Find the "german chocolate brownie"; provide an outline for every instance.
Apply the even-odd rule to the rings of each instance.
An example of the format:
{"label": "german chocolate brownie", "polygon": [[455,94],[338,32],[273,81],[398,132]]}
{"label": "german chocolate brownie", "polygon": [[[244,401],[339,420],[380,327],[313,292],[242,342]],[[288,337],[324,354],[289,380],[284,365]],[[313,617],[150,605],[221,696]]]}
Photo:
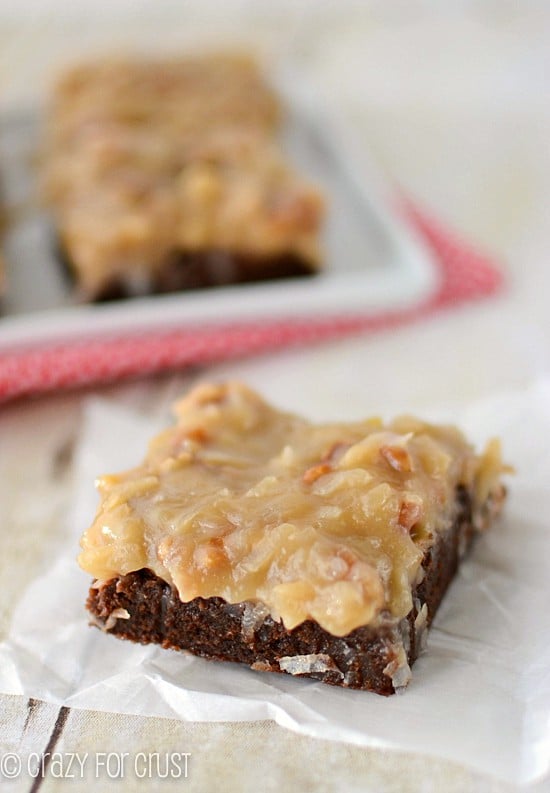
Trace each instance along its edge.
{"label": "german chocolate brownie", "polygon": [[91,300],[315,273],[320,267],[320,235],[324,203],[318,190],[297,174],[280,149],[278,136],[282,108],[252,59],[239,55],[211,55],[178,59],[105,61],[80,65],[67,72],[55,89],[47,131],[44,161],[44,193],[56,224],[59,246],[81,294]]}
{"label": "german chocolate brownie", "polygon": [[102,501],[96,519],[83,538],[80,565],[96,578],[86,603],[96,625],[122,638],[187,651],[206,658],[246,663],[254,669],[315,678],[330,684],[390,694],[408,684],[411,666],[423,647],[427,629],[475,533],[485,529],[500,509],[504,496],[498,442],[493,442],[478,456],[456,429],[402,417],[386,425],[377,419],[345,424],[313,425],[303,419],[276,411],[243,385],[232,383],[222,386],[200,386],[177,405],[178,423],[153,440],[144,464],[130,471],[98,480]]}
{"label": "german chocolate brownie", "polygon": [[6,288],[6,279],[5,272],[6,270],[4,257],[0,249],[0,311],[2,310],[2,306],[4,301]]}

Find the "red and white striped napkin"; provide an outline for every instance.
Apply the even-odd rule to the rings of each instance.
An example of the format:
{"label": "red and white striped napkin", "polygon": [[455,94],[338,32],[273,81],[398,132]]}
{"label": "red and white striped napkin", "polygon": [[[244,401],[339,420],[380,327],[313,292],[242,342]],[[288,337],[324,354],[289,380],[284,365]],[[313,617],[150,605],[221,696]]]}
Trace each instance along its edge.
{"label": "red and white striped napkin", "polygon": [[165,329],[161,331],[133,332],[105,337],[62,341],[40,349],[22,350],[0,355],[0,402],[20,397],[111,382],[179,369],[191,365],[204,365],[217,361],[265,352],[279,348],[318,342],[360,332],[369,333],[415,321],[460,303],[486,297],[498,291],[502,284],[502,276],[495,264],[468,243],[456,236],[415,206],[407,203],[405,209],[407,217],[431,249],[440,270],[440,284],[436,293],[412,308],[366,316],[356,315],[329,318],[259,321]]}

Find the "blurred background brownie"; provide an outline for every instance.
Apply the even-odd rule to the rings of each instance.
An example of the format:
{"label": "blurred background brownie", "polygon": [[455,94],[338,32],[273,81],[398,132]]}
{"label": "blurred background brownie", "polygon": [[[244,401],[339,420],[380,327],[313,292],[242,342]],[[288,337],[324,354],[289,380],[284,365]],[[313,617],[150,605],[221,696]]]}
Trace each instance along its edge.
{"label": "blurred background brownie", "polygon": [[320,232],[323,216],[323,199],[318,190],[296,173],[279,147],[277,136],[282,113],[278,101],[253,60],[241,55],[211,55],[172,60],[105,60],[78,66],[65,73],[55,90],[48,122],[44,168],[45,197],[54,218],[61,251],[82,296],[91,300],[315,273],[320,266]]}

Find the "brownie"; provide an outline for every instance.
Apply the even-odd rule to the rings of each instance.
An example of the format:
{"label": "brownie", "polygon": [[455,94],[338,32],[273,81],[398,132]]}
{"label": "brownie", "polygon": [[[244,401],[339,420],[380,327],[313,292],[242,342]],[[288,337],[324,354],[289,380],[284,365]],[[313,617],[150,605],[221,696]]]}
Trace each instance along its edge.
{"label": "brownie", "polygon": [[0,312],[4,303],[6,290],[6,271],[5,260],[1,250],[0,248]]}
{"label": "brownie", "polygon": [[[167,255],[165,260],[147,281],[145,294],[162,294],[253,282],[259,282],[314,275],[314,271],[295,254],[284,254],[260,257],[221,251],[205,251],[203,252],[180,252]],[[136,289],[128,279],[123,276],[112,276],[94,295],[94,302],[104,302],[129,298],[140,294],[143,290],[143,284],[139,284]],[[70,281],[74,283],[74,272],[67,254],[60,245],[56,245],[57,254]]]}
{"label": "brownie", "polygon": [[4,240],[8,225],[7,211],[2,202],[3,197],[0,190],[0,313],[1,311],[5,300],[7,284],[6,267],[6,262],[4,252]]}
{"label": "brownie", "polygon": [[[286,630],[282,624],[260,611],[259,618],[254,618],[255,605],[251,603],[229,604],[221,598],[196,598],[187,603],[181,601],[176,589],[146,568],[90,588],[87,606],[96,626],[121,638],[141,643],[155,643],[169,649],[188,651],[203,658],[243,663],[256,670],[278,672],[318,679],[325,683],[389,695],[395,692],[392,676],[385,671],[397,658],[395,653],[404,637],[409,667],[413,664],[425,645],[426,632],[456,572],[461,558],[470,545],[474,536],[470,500],[464,488],[457,492],[458,513],[451,530],[440,536],[423,560],[424,580],[415,590],[412,610],[400,625],[396,644],[395,626],[390,623],[382,628],[361,627],[342,637],[335,637],[310,619],[291,630]],[[427,620],[417,620],[424,604],[427,608]],[[300,662],[310,668],[300,672]]]}
{"label": "brownie", "polygon": [[44,155],[44,195],[55,222],[57,243],[81,297],[96,300],[317,273],[321,265],[319,240],[323,214],[322,194],[297,173],[279,146],[279,127],[283,109],[254,61],[244,56],[222,54],[174,59],[101,61],[73,67],[60,79],[52,98]]}
{"label": "brownie", "polygon": [[377,419],[354,423],[315,425],[271,408],[245,386],[234,384],[198,387],[176,407],[179,422],[153,441],[144,463],[128,472],[99,478],[102,501],[96,519],[83,538],[80,565],[96,577],[86,604],[96,626],[121,638],[187,651],[204,658],[244,663],[255,669],[316,678],[326,683],[389,695],[406,686],[438,607],[475,535],[487,528],[499,511],[504,498],[499,447],[494,441],[478,456],[455,428],[430,425],[406,416],[386,425]]}

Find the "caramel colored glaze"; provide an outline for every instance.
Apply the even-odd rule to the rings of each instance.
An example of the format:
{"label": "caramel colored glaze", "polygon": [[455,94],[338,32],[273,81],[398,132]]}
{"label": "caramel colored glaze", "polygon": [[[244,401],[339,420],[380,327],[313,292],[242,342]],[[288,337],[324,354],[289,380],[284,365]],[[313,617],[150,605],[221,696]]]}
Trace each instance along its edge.
{"label": "caramel colored glaze", "polygon": [[101,502],[95,521],[82,537],[81,567],[102,582],[146,567],[176,588],[182,601],[219,596],[229,603],[254,602],[265,604],[272,616],[289,630],[310,618],[331,634],[342,637],[357,627],[405,617],[413,607],[411,591],[420,582],[422,558],[439,533],[449,529],[455,516],[457,487],[465,486],[473,499],[475,524],[481,529],[488,502],[500,503],[502,495],[499,443],[493,440],[483,454],[477,455],[458,430],[445,426],[434,426],[406,416],[385,425],[377,418],[359,422],[315,425],[299,417],[277,411],[241,383],[198,386],[176,405],[177,424],[153,439],[143,465],[122,474],[102,476],[98,481]]}
{"label": "caramel colored glaze", "polygon": [[44,167],[44,193],[58,226],[60,240],[84,293],[93,296],[115,280],[124,278],[135,292],[146,291],[168,260],[176,254],[215,250],[252,257],[294,255],[313,271],[319,266],[319,232],[323,214],[321,194],[295,173],[278,147],[276,136],[280,112],[277,100],[260,75],[255,63],[246,57],[221,55],[157,61],[107,61],[78,66],[64,75],[55,92],[48,128]]}

